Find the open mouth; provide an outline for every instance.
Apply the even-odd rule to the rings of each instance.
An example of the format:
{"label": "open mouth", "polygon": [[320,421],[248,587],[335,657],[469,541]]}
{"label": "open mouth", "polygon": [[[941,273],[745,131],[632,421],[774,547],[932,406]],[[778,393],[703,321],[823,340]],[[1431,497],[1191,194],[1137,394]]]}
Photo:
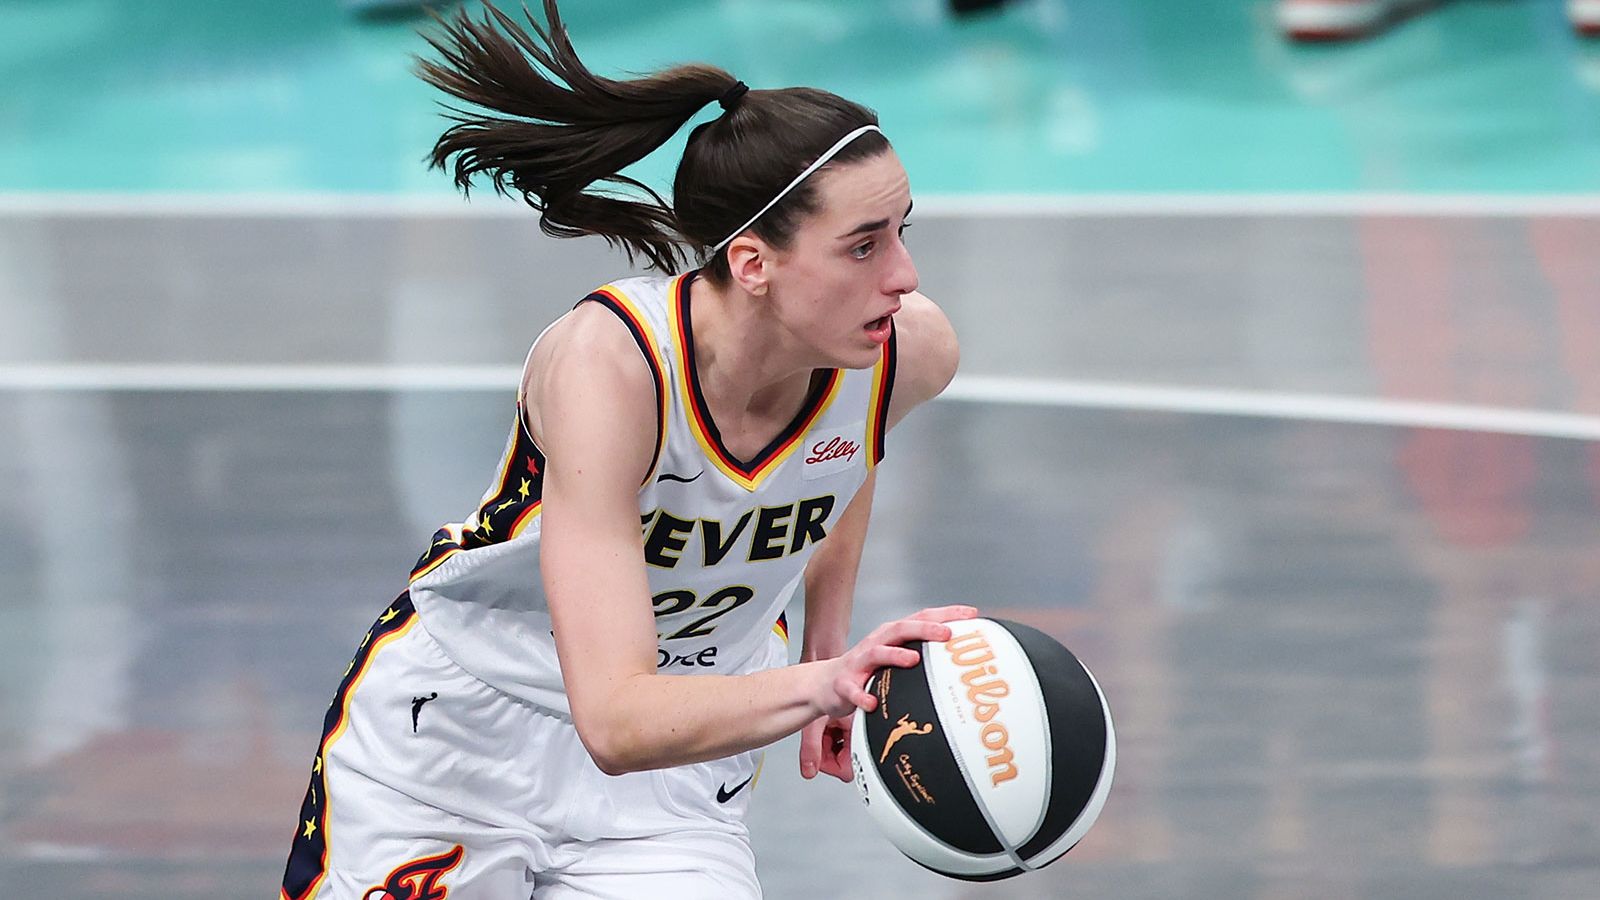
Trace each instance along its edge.
{"label": "open mouth", "polygon": [[895,314],[900,311],[901,306],[897,303],[887,314],[871,321],[865,326],[865,330],[872,332],[879,332],[890,328],[892,323],[892,319]]}
{"label": "open mouth", "polygon": [[892,333],[892,313],[873,320],[862,327],[867,338],[875,344],[886,344]]}

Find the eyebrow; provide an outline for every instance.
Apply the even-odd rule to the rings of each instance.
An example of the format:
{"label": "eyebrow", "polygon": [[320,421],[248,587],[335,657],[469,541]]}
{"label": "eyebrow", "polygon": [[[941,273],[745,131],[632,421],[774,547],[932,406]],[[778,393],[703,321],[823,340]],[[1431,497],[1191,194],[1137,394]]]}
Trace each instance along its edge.
{"label": "eyebrow", "polygon": [[[850,231],[841,235],[837,239],[841,240],[876,231],[887,226],[889,219],[878,219],[858,225]],[[908,202],[907,210],[903,218],[909,217],[915,202]]]}

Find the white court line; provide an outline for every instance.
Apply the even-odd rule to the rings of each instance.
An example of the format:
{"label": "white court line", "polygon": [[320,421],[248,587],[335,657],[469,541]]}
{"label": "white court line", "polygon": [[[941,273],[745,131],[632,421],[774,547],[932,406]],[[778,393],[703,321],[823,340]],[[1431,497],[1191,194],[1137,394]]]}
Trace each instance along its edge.
{"label": "white court line", "polygon": [[1175,387],[1116,383],[975,376],[957,378],[943,396],[952,400],[1115,410],[1166,412],[1484,432],[1592,440],[1600,440],[1600,416],[1463,405],[1297,393]]}
{"label": "white court line", "polygon": [[0,390],[125,391],[357,391],[430,390],[514,390],[520,378],[520,366],[247,365],[177,364],[21,364],[0,366]]}
{"label": "white court line", "polygon": [[1311,193],[1276,193],[1272,194],[1092,194],[1070,195],[939,195],[917,200],[914,216],[925,212],[939,218],[1049,218],[1146,216],[1239,217],[1264,216],[1340,216],[1600,217],[1600,194],[1556,195]]}
{"label": "white court line", "polygon": [[[919,194],[916,215],[939,219],[1115,217],[1120,216],[1356,216],[1600,217],[1600,194],[1521,195],[1517,194],[1247,193],[1085,194]],[[282,193],[274,194],[0,192],[0,220],[48,217],[201,217],[234,216],[304,218],[331,217],[506,218],[536,222],[536,213],[521,202],[478,191],[470,203],[453,194]]]}
{"label": "white court line", "polygon": [[[1232,416],[1281,420],[1441,429],[1600,441],[1600,416],[1503,408],[1300,393],[1195,388],[1074,380],[960,375],[941,397],[946,401]],[[517,366],[286,366],[33,364],[0,366],[0,391],[313,391],[484,390],[512,393],[521,373]]]}

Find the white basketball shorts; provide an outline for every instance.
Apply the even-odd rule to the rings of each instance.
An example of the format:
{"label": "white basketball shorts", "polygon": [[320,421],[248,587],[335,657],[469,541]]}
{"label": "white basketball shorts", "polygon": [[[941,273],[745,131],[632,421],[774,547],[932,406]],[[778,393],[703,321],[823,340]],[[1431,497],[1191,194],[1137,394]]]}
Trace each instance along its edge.
{"label": "white basketball shorts", "polygon": [[[408,596],[402,595],[373,626],[347,671],[329,710],[285,875],[281,900],[560,900],[568,898],[651,898],[657,900],[760,897],[754,860],[743,820],[762,759],[760,750],[689,766],[608,777],[594,765],[569,719],[518,700],[475,679],[446,657],[420,624]],[[787,647],[773,634],[769,666],[787,662]]]}

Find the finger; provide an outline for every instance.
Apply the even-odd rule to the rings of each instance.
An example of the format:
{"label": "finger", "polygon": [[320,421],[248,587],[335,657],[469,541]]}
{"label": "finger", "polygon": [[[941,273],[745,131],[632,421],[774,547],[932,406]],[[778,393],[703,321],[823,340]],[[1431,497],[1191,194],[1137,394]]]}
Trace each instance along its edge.
{"label": "finger", "polygon": [[[864,683],[869,677],[858,670],[853,673],[849,671],[842,672],[832,683],[834,694],[840,701],[869,712],[875,708],[876,697],[865,690]],[[853,715],[853,710],[846,709],[840,713],[840,717]],[[866,669],[870,671],[878,667],[869,664]]]}
{"label": "finger", "polygon": [[853,769],[846,756],[841,756],[835,763],[831,774],[842,782],[849,783],[853,781]]}
{"label": "finger", "polygon": [[884,624],[874,631],[869,637],[872,642],[886,644],[906,644],[922,641],[934,643],[943,643],[952,637],[952,630],[946,625],[935,621],[909,617]]}
{"label": "finger", "polygon": [[849,755],[847,749],[839,752],[825,754],[821,771],[826,774],[843,780],[847,780],[844,773],[851,767],[848,760]]}
{"label": "finger", "polygon": [[921,658],[921,654],[913,649],[901,646],[879,646],[871,650],[868,655],[871,670],[887,666],[907,668],[916,666]]}
{"label": "finger", "polygon": [[848,758],[849,754],[849,728],[837,725],[841,721],[849,723],[849,719],[833,721],[823,735],[824,751],[822,757],[821,772],[846,781],[843,773],[849,766]]}
{"label": "finger", "polygon": [[810,780],[817,774],[822,756],[823,720],[820,719],[802,728],[799,759],[800,763],[800,773],[804,779]]}
{"label": "finger", "polygon": [[926,608],[908,617],[914,619],[941,622],[974,618],[978,615],[978,611],[975,607],[968,605],[949,605],[941,607]]}
{"label": "finger", "polygon": [[853,773],[847,758],[843,756],[828,760],[823,770],[825,774],[844,782],[851,782]]}
{"label": "finger", "polygon": [[850,749],[852,741],[854,722],[854,716],[834,720],[829,726],[840,739],[841,750],[835,762],[833,775],[843,782],[850,783],[854,776]]}
{"label": "finger", "polygon": [[836,720],[830,724],[831,743],[837,757],[841,761],[848,758],[853,730],[854,716]]}

